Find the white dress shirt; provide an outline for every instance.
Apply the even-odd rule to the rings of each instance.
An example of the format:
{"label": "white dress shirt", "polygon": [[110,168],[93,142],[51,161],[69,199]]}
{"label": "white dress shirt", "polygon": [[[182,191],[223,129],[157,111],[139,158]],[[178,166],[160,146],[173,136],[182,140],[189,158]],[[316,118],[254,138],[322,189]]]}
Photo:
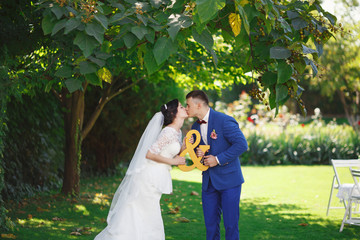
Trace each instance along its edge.
{"label": "white dress shirt", "polygon": [[206,123],[200,124],[200,130],[202,138],[205,144],[208,145],[207,136],[208,126],[208,122],[210,110],[210,108],[207,113],[202,120],[206,121]]}
{"label": "white dress shirt", "polygon": [[[206,145],[208,145],[207,137],[208,129],[208,121],[209,119],[210,107],[207,113],[202,120],[206,121],[206,123],[204,123],[200,124],[200,133],[203,140]],[[220,166],[220,163],[216,155],[215,157],[217,162]]]}

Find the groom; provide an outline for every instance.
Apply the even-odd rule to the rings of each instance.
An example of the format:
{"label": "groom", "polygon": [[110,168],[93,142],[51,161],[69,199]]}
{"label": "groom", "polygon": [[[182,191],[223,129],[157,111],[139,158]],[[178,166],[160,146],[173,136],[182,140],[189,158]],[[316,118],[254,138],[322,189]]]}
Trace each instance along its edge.
{"label": "groom", "polygon": [[203,172],[202,183],[202,198],[203,210],[206,228],[206,240],[220,240],[220,221],[222,212],[226,234],[226,240],[232,240],[239,239],[239,231],[238,227],[239,217],[239,206],[242,182],[244,182],[240,164],[239,156],[248,149],[247,142],[236,121],[234,118],[216,111],[209,107],[209,103],[207,95],[202,90],[194,90],[187,94],[186,99],[187,106],[186,109],[189,117],[196,117],[199,119],[193,124],[192,129],[198,130],[201,134],[201,138],[200,145],[210,145],[210,151],[204,154],[198,147],[197,152],[197,156],[204,156],[204,165],[209,166],[208,170]]}

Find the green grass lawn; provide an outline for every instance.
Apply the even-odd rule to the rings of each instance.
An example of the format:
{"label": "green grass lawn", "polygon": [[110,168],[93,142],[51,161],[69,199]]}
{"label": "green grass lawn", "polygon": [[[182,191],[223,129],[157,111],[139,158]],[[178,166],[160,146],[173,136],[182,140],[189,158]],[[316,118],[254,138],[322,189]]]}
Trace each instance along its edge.
{"label": "green grass lawn", "polygon": [[[343,209],[330,210],[330,214],[326,217],[326,210],[333,173],[331,166],[293,166],[253,167],[247,166],[243,168],[245,182],[243,186],[240,207],[240,236],[242,240],[257,239],[359,239],[360,227],[346,225],[341,234],[339,230],[344,211]],[[58,195],[47,195],[25,200],[20,204],[12,204],[7,207],[10,211],[9,216],[17,223],[16,230],[12,233],[19,239],[45,240],[68,239],[91,239],[106,226],[105,222],[112,196],[121,181],[121,177],[104,177],[84,180],[82,182],[80,199],[74,200]],[[189,172],[182,172],[175,167],[172,171],[174,191],[172,195],[163,195],[161,202],[166,235],[166,239],[183,240],[187,239],[191,240],[205,239],[205,230],[201,202],[201,172],[196,170]],[[341,206],[338,200],[334,195],[334,205]],[[221,226],[222,239],[225,239],[223,226]],[[82,233],[80,236],[70,234]]]}

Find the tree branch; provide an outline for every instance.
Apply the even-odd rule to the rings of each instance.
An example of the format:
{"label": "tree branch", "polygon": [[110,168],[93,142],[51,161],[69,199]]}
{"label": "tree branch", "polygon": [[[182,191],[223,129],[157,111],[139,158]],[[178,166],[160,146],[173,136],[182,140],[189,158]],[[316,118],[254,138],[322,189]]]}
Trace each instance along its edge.
{"label": "tree branch", "polygon": [[134,82],[123,88],[120,88],[113,93],[107,98],[109,98],[108,102],[109,101],[116,96],[120,94],[130,88],[137,84],[137,83],[145,78],[145,76],[137,80],[135,81],[137,82]]}
{"label": "tree branch", "polygon": [[58,93],[55,89],[52,88],[51,91],[56,98],[61,102],[62,102],[62,95]]}
{"label": "tree branch", "polygon": [[89,132],[90,132],[101,113],[106,103],[116,96],[122,93],[136,84],[141,80],[145,78],[145,76],[127,86],[123,88],[121,88],[112,93],[111,94],[111,89],[114,83],[110,84],[109,85],[105,90],[103,95],[100,99],[98,104],[85,125],[81,132],[81,140],[85,139]]}

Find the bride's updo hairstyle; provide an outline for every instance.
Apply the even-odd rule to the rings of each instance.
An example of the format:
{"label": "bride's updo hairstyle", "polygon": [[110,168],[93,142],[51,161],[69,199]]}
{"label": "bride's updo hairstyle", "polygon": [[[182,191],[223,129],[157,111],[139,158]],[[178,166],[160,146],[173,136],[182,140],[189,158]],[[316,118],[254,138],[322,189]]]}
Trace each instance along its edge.
{"label": "bride's updo hairstyle", "polygon": [[179,101],[178,99],[174,99],[161,106],[161,111],[164,116],[164,126],[166,126],[172,123],[175,118],[178,111]]}

